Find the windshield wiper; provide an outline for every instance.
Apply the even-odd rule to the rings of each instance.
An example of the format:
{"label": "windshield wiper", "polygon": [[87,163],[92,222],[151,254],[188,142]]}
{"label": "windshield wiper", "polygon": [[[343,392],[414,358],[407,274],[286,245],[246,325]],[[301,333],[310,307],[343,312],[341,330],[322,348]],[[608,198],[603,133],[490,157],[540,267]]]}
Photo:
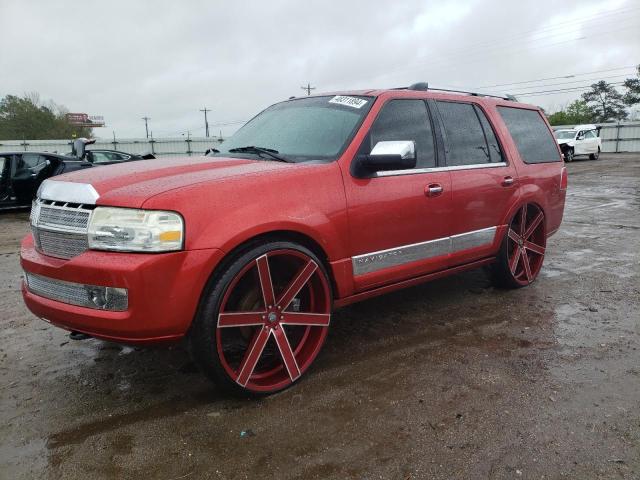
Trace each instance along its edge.
{"label": "windshield wiper", "polygon": [[278,155],[279,152],[276,150],[268,148],[253,146],[245,146],[241,147],[234,148],[227,150],[231,153],[253,153],[258,155],[263,154],[267,155],[276,160],[289,163],[292,161]]}

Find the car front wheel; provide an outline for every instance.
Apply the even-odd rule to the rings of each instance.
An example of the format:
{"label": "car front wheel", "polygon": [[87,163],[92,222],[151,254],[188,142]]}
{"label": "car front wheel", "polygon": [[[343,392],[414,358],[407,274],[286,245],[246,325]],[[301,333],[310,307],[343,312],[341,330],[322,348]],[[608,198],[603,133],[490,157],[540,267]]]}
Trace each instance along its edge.
{"label": "car front wheel", "polygon": [[212,281],[205,291],[203,303],[189,336],[192,354],[202,370],[220,386],[235,393],[257,395],[274,393],[290,386],[306,372],[318,354],[325,340],[329,327],[332,301],[330,284],[326,270],[316,255],[306,248],[294,243],[277,241],[257,246],[240,255]]}
{"label": "car front wheel", "polygon": [[570,148],[565,151],[565,162],[572,162],[574,158],[574,150],[571,148]]}

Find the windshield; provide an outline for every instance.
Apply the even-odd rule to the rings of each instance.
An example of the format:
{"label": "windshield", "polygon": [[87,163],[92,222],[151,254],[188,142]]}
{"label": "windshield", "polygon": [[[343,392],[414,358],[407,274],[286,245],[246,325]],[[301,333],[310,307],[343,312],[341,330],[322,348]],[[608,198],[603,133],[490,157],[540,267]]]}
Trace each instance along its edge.
{"label": "windshield", "polygon": [[575,136],[576,132],[573,130],[559,130],[554,132],[557,139],[573,139]]}
{"label": "windshield", "polygon": [[218,147],[219,152],[208,154],[212,156],[224,156],[262,158],[269,161],[274,159],[255,150],[229,151],[250,146],[268,149],[289,161],[300,162],[311,160],[321,160],[328,161],[336,159],[346,147],[369,110],[373,102],[373,97],[355,96],[324,96],[292,100],[276,104],[264,110]]}

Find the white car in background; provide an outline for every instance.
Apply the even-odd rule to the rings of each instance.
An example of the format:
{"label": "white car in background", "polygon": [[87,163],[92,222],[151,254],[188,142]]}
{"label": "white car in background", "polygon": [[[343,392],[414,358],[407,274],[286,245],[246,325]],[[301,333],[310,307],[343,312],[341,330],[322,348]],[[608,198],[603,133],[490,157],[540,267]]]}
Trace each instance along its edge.
{"label": "white car in background", "polygon": [[578,125],[570,129],[559,129],[554,132],[555,136],[563,154],[566,162],[571,162],[577,156],[583,156],[588,155],[590,159],[594,160],[598,159],[601,149],[601,138],[598,136],[599,130],[596,125]]}

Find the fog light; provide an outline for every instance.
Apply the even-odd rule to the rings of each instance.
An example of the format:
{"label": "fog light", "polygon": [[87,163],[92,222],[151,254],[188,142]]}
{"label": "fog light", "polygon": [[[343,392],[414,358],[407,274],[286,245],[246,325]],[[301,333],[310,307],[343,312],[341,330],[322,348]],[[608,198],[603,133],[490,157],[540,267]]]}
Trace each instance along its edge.
{"label": "fog light", "polygon": [[107,287],[74,283],[25,272],[25,277],[27,288],[32,293],[47,298],[69,304],[81,306],[96,309],[115,311],[126,311],[128,308],[128,290],[124,288]]}
{"label": "fog light", "polygon": [[127,290],[119,288],[86,285],[85,288],[87,292],[88,299],[96,308],[110,310],[126,310],[128,302]]}

